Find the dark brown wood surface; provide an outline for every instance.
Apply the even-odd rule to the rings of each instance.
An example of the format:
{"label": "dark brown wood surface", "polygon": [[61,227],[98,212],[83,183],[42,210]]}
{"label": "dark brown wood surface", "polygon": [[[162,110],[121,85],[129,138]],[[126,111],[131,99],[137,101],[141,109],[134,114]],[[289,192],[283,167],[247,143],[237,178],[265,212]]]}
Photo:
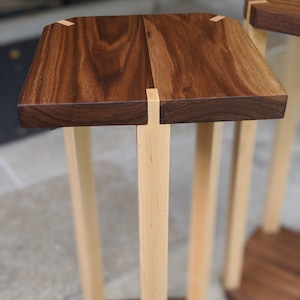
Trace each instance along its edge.
{"label": "dark brown wood surface", "polygon": [[70,27],[55,23],[45,28],[40,41],[19,102],[19,109],[21,124],[25,126],[36,127],[90,125],[129,124],[147,123],[147,106],[146,89],[153,86],[149,60],[142,16],[121,16],[119,17],[91,17],[69,19],[76,24]]}
{"label": "dark brown wood surface", "polygon": [[246,34],[239,22],[226,18],[217,22],[210,21],[211,14],[185,14],[183,15],[158,15],[111,17],[90,17],[69,19],[76,24],[69,27],[56,23],[45,28],[21,95],[18,107],[22,126],[32,127],[47,127],[124,124],[147,124],[147,102],[145,89],[154,87],[158,89],[161,100],[161,123],[199,122],[275,118],[283,117],[286,103],[286,94]]}
{"label": "dark brown wood surface", "polygon": [[158,88],[161,101],[161,122],[165,123],[257,119],[280,117],[285,97],[282,89],[261,56],[257,51],[238,21],[226,18],[218,22],[208,21],[213,15],[205,14],[193,14],[189,15],[161,15],[145,16],[145,29],[146,27],[150,59],[153,74],[154,86]]}
{"label": "dark brown wood surface", "polygon": [[269,299],[276,300],[300,300],[300,234],[286,229],[282,228],[278,234],[267,235],[258,230],[253,235],[247,244],[241,286],[238,290],[227,292],[228,298],[232,300],[265,300]]}
{"label": "dark brown wood surface", "polygon": [[[300,36],[300,0],[268,0],[267,3],[257,3],[252,5],[250,15],[250,24],[256,28],[289,34],[293,35]],[[245,9],[244,13],[246,18],[247,5],[252,1],[250,0],[245,0]]]}

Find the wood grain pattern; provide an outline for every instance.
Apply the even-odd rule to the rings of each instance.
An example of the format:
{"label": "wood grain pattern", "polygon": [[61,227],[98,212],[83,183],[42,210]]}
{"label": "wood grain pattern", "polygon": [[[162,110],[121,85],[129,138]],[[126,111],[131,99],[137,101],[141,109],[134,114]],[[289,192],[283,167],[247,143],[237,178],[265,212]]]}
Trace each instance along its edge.
{"label": "wood grain pattern", "polygon": [[300,92],[299,88],[300,80],[300,62],[299,58],[300,50],[300,37],[294,36],[288,36],[287,49],[285,63],[285,74],[283,83],[289,95],[289,99],[286,111],[285,118],[277,122],[277,123],[274,141],[272,148],[272,153],[269,170],[267,192],[262,226],[265,233],[276,233],[280,229],[282,208],[287,184],[289,177],[290,165],[292,161],[292,150],[295,137],[295,133],[297,129],[297,122],[299,115],[300,101],[299,103]]}
{"label": "wood grain pattern", "polygon": [[218,179],[222,141],[222,131],[223,123],[218,122],[212,123],[201,123],[197,124],[197,136],[195,156],[192,200],[191,211],[190,236],[189,249],[188,276],[187,290],[188,300],[204,300],[208,299],[210,282],[210,272],[212,263],[213,243],[215,224],[215,218],[217,199],[218,183]]}
{"label": "wood grain pattern", "polygon": [[246,17],[244,20],[243,25],[247,33],[261,54],[265,59],[265,55],[267,43],[267,35],[268,31],[261,29],[256,28],[251,25],[250,23],[251,9],[252,5],[256,4],[257,3],[262,3],[267,1],[265,0],[257,0],[253,1],[250,1],[252,2],[248,5]]}
{"label": "wood grain pattern", "polygon": [[104,285],[102,267],[102,259],[98,217],[98,213],[96,197],[96,193],[92,163],[92,159],[90,137],[90,127],[76,128],[64,128],[65,144],[68,163],[70,185],[72,200],[73,212],[78,255],[80,270],[82,290],[84,296],[84,300],[104,300]]}
{"label": "wood grain pattern", "polygon": [[[254,149],[255,145],[256,121],[243,121],[235,123],[235,131],[232,158],[231,176],[229,200],[229,206],[227,222],[226,247],[224,269],[223,278],[223,282],[225,289],[230,290],[238,288],[240,284],[241,278],[244,250],[243,252],[246,227],[247,211],[252,171]],[[244,26],[249,36],[263,57],[265,54],[267,31],[254,28],[249,22],[250,6],[247,12],[247,17],[244,21]],[[263,1],[255,0],[252,4]]]}
{"label": "wood grain pattern", "polygon": [[248,242],[246,247],[245,258],[241,287],[239,289],[227,292],[229,299],[236,300],[267,300],[265,299],[279,300],[283,299],[296,300],[300,300],[300,234],[283,228],[276,234],[264,234],[260,229],[255,232]]}
{"label": "wood grain pattern", "polygon": [[121,17],[91,17],[70,19],[75,25],[68,27],[55,23],[45,28],[39,44],[20,99],[19,110],[22,125],[36,127],[91,125],[132,124],[147,122],[147,111],[146,88],[153,87],[142,16],[123,16]]}
{"label": "wood grain pattern", "polygon": [[157,89],[147,89],[148,105],[148,124],[137,126],[137,147],[138,169],[138,187],[139,209],[139,230],[140,252],[140,271],[141,299],[146,300],[164,300],[167,298],[168,262],[168,237],[169,203],[169,173],[170,151],[170,124],[164,125],[159,124],[160,101]]}
{"label": "wood grain pattern", "polygon": [[[144,17],[151,65],[153,74],[154,85],[159,89],[161,97],[161,123],[169,123],[256,119],[279,117],[281,113],[283,96],[284,92],[240,24],[234,20],[226,18],[218,22],[208,21],[214,16],[209,14],[187,14],[183,15],[153,15]],[[268,111],[269,104],[273,108]]]}
{"label": "wood grain pattern", "polygon": [[28,127],[37,127],[130,124],[140,125],[147,123],[147,104],[145,90],[154,87],[158,88],[161,95],[161,123],[200,122],[212,121],[278,118],[283,116],[286,103],[286,94],[238,22],[227,18],[216,22],[209,21],[215,15],[207,14],[184,14],[182,15],[161,15],[106,17],[90,17],[69,19],[76,25],[68,27],[55,23],[45,28],[19,101],[19,112],[21,124]]}
{"label": "wood grain pattern", "polygon": [[[300,2],[296,0],[270,0],[265,3],[257,4],[259,3],[253,4],[251,9],[250,22],[251,25],[257,28],[262,29],[294,35],[300,36]],[[252,0],[245,0],[245,8],[244,13],[246,17],[246,13],[247,7]]]}
{"label": "wood grain pattern", "polygon": [[243,250],[244,246],[245,232],[249,194],[252,171],[254,149],[256,128],[256,121],[243,121],[235,124],[235,132],[232,159],[231,176],[229,200],[229,205],[227,221],[226,247],[224,269],[223,279],[224,287],[227,289],[236,289],[240,284],[243,261]]}

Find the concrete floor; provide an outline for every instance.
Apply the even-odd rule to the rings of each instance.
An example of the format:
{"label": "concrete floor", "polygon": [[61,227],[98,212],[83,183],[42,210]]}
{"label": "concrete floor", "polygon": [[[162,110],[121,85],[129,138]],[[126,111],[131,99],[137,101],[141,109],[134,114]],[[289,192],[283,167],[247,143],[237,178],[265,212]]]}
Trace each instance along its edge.
{"label": "concrete floor", "polygon": [[[58,129],[53,131],[1,146],[0,153],[0,300],[32,300],[36,299],[71,300],[81,300],[80,286],[72,219],[62,130]],[[105,291],[108,299],[125,299],[139,296],[138,236],[137,215],[135,128],[127,125],[122,127],[102,127],[92,128],[93,158],[96,176],[103,249],[105,284]],[[190,194],[191,188],[195,130],[192,124],[172,125],[171,148],[170,216],[169,261],[169,295],[185,296],[186,282],[186,266],[189,220]],[[101,2],[43,14],[31,17],[24,17],[0,22],[0,44],[16,38],[33,36],[41,31],[41,27],[56,20],[78,15],[132,13],[150,13],[153,8],[152,3],[144,1],[125,0],[119,1]],[[224,129],[219,195],[218,202],[210,295],[209,300],[220,300],[224,299],[220,281],[223,261],[228,185],[233,123],[227,122]],[[274,121],[259,121],[247,227],[247,235],[260,223],[272,137],[274,130]],[[294,153],[283,214],[283,224],[296,229],[300,229],[299,209],[300,175],[297,166],[300,160],[300,142],[298,133],[294,149]],[[285,39],[282,35],[271,35],[266,58],[280,78],[280,71],[284,65]],[[186,1],[175,4],[164,3],[160,11],[208,11],[208,3],[190,3]],[[220,14],[228,11],[239,18],[241,6],[236,6],[229,0],[225,6],[225,1],[211,1],[211,11]]]}

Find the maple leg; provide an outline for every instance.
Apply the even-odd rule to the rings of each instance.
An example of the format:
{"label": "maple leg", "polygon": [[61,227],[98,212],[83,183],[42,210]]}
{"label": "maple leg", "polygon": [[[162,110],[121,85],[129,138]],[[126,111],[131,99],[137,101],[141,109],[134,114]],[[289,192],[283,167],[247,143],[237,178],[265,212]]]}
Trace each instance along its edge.
{"label": "maple leg", "polygon": [[227,290],[239,288],[243,263],[244,247],[244,242],[246,221],[250,184],[251,178],[256,127],[256,121],[244,121],[242,122],[237,122],[235,130],[235,139],[232,162],[229,212],[227,224],[227,240],[225,257],[224,280],[224,285]]}
{"label": "maple leg", "polygon": [[300,38],[295,36],[288,36],[288,50],[286,54],[286,72],[284,80],[285,81],[284,85],[288,95],[288,101],[284,119],[277,121],[276,133],[274,143],[272,148],[273,150],[269,174],[269,178],[263,222],[263,231],[266,233],[277,233],[280,228],[280,220],[283,202],[288,176],[294,137],[296,128],[299,109],[300,97],[299,82],[300,84],[300,62],[299,58],[300,48]]}
{"label": "maple leg", "polygon": [[138,167],[138,186],[139,208],[139,228],[140,250],[140,266],[141,300],[167,300],[167,294],[168,244],[168,226],[169,204],[169,170],[170,148],[170,125],[160,125],[159,116],[160,107],[158,93],[156,89],[147,89],[148,105],[148,124],[137,126],[137,145]]}
{"label": "maple leg", "polygon": [[[224,268],[223,279],[224,289],[231,290],[237,289],[240,285],[244,254],[244,242],[246,222],[248,202],[250,185],[252,172],[253,158],[255,143],[256,121],[242,121],[235,124],[234,148],[233,152],[232,163],[231,188],[229,198],[229,211],[227,223],[227,229],[226,248]],[[264,57],[265,55],[267,35],[267,31],[254,28],[249,22],[251,4],[249,4],[247,11],[247,17],[244,21],[244,27],[253,42]],[[260,1],[251,1],[252,4]]]}
{"label": "maple leg", "polygon": [[213,248],[214,228],[216,208],[219,171],[220,156],[222,136],[222,123],[202,123],[197,125],[197,137],[193,188],[191,214],[190,243],[189,250],[188,296],[188,300],[204,300],[208,299],[208,291],[210,280],[210,273]]}
{"label": "maple leg", "polygon": [[64,129],[65,145],[69,171],[69,177],[72,201],[76,237],[82,288],[84,300],[104,300],[104,294],[102,268],[99,228],[97,210],[96,196],[92,164],[90,138],[90,127],[69,127]]}

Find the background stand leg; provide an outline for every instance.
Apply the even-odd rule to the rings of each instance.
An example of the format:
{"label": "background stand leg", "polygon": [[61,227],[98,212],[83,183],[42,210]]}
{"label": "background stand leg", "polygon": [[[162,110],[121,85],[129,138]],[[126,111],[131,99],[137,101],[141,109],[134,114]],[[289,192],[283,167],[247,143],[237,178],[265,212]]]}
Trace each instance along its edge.
{"label": "background stand leg", "polygon": [[230,198],[227,231],[227,244],[225,256],[224,281],[225,289],[229,290],[238,288],[240,284],[244,251],[244,241],[246,220],[248,203],[249,191],[252,169],[252,162],[254,149],[256,126],[257,121],[245,121],[241,122],[237,122],[235,130],[235,141],[233,153]]}
{"label": "background stand leg", "polygon": [[189,262],[188,291],[188,300],[204,300],[208,299],[208,291],[210,279],[210,274],[212,255],[213,251],[214,223],[215,216],[219,169],[222,134],[222,123],[202,123],[197,125],[197,138],[193,189],[191,213],[191,234],[190,239]]}
{"label": "background stand leg", "polygon": [[[246,222],[249,192],[252,170],[253,158],[255,143],[256,121],[244,121],[235,123],[234,147],[232,161],[232,168],[230,198],[229,210],[227,226],[227,241],[225,257],[225,261],[223,279],[224,288],[227,290],[232,290],[236,289],[240,286],[244,254],[244,241]],[[267,2],[263,0],[251,1],[247,9],[247,17],[244,22],[244,26],[250,37],[262,55],[264,56],[266,47],[267,31],[254,28],[249,22],[251,4]]]}
{"label": "background stand leg", "polygon": [[277,126],[275,139],[273,147],[273,152],[269,176],[269,182],[266,200],[266,204],[263,221],[263,231],[266,233],[278,233],[280,228],[280,219],[283,201],[291,158],[292,147],[295,133],[299,109],[300,97],[299,85],[300,81],[300,62],[299,58],[300,48],[300,37],[292,36],[288,36],[288,50],[286,54],[286,66],[285,83],[284,85],[288,94],[288,102],[284,119],[277,121]]}

